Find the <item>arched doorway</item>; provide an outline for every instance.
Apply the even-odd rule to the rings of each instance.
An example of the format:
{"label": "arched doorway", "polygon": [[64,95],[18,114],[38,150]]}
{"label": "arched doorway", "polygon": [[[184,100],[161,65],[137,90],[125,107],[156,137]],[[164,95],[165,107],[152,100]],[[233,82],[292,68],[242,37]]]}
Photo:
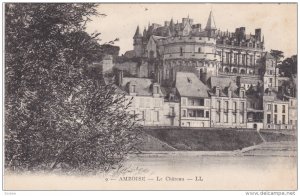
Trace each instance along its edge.
{"label": "arched doorway", "polygon": [[232,72],[235,73],[237,73],[238,72],[236,68],[233,68]]}
{"label": "arched doorway", "polygon": [[247,72],[243,69],[241,69],[240,72],[241,74],[245,74]]}
{"label": "arched doorway", "polygon": [[253,128],[256,129],[257,129],[257,124],[253,124]]}
{"label": "arched doorway", "polygon": [[224,70],[225,73],[229,73],[229,69],[226,67]]}

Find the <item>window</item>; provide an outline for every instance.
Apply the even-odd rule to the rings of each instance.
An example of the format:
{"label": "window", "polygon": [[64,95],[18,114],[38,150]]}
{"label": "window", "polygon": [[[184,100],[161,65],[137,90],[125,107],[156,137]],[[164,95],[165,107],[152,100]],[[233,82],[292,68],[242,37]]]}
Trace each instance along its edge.
{"label": "window", "polygon": [[174,107],[170,107],[170,114],[171,116],[175,116],[175,111]]}
{"label": "window", "polygon": [[243,125],[244,121],[244,116],[243,112],[240,116],[240,121]]}
{"label": "window", "polygon": [[219,101],[217,101],[217,110],[220,111],[221,111],[221,102]]}
{"label": "window", "polygon": [[209,118],[209,111],[206,111],[206,118]]}
{"label": "window", "polygon": [[145,119],[145,111],[141,111],[141,120],[144,121]]}
{"label": "window", "polygon": [[271,123],[271,114],[267,114],[267,123]]}
{"label": "window", "polygon": [[205,106],[210,106],[210,104],[209,100],[206,100],[205,102]]}
{"label": "window", "polygon": [[132,85],[132,87],[131,92],[134,93],[136,92],[136,85]]}
{"label": "window", "polygon": [[254,56],[250,55],[250,65],[253,65],[253,57]]}
{"label": "window", "polygon": [[184,48],[180,47],[180,56],[183,56],[183,49]]}
{"label": "window", "polygon": [[224,112],[228,112],[228,101],[223,102],[225,103],[224,110]]}
{"label": "window", "polygon": [[292,99],[290,104],[291,104],[292,107],[293,105],[293,101]]}
{"label": "window", "polygon": [[224,113],[224,123],[228,123],[228,113]]}
{"label": "window", "polygon": [[154,88],[154,94],[158,94],[159,92],[159,88],[160,87],[156,86]]}
{"label": "window", "polygon": [[243,102],[241,102],[240,107],[240,111],[243,112],[245,107],[245,103]]}
{"label": "window", "polygon": [[216,122],[220,122],[220,113],[218,111],[216,114]]}
{"label": "window", "polygon": [[229,64],[229,53],[227,52],[225,53],[226,63]]}
{"label": "window", "polygon": [[232,118],[232,122],[235,123],[236,123],[236,115],[237,117],[236,113],[233,113]]}
{"label": "window", "polygon": [[204,106],[204,99],[203,99],[198,100],[200,101],[200,106]]}
{"label": "window", "polygon": [[285,105],[282,105],[282,113],[285,113]]}
{"label": "window", "polygon": [[199,47],[198,49],[198,53],[201,53],[201,48]]}
{"label": "window", "polygon": [[216,89],[216,95],[219,96],[220,96],[220,89]]}
{"label": "window", "polygon": [[271,104],[267,104],[267,109],[270,110],[271,110]]}
{"label": "window", "polygon": [[241,98],[244,98],[245,96],[245,92],[243,91],[241,91]]}
{"label": "window", "polygon": [[272,79],[274,78],[269,78],[269,83],[272,84]]}
{"label": "window", "polygon": [[277,113],[277,105],[274,105],[274,112]]}
{"label": "window", "polygon": [[237,110],[237,103],[235,102],[233,102],[233,111],[236,112]]}
{"label": "window", "polygon": [[246,63],[246,55],[244,54],[242,54],[242,64],[245,65]]}
{"label": "window", "polygon": [[204,117],[204,110],[196,110],[194,111],[196,115],[194,116],[199,117]]}
{"label": "window", "polygon": [[188,112],[186,110],[182,110],[182,117],[186,117],[187,116],[186,112]]}
{"label": "window", "polygon": [[277,114],[275,114],[274,117],[274,123],[277,124]]}
{"label": "window", "polygon": [[282,115],[282,124],[285,124],[285,115]]}
{"label": "window", "polygon": [[159,111],[154,111],[154,122],[158,122],[159,120]]}
{"label": "window", "polygon": [[234,54],[234,64],[237,64],[237,54]]}

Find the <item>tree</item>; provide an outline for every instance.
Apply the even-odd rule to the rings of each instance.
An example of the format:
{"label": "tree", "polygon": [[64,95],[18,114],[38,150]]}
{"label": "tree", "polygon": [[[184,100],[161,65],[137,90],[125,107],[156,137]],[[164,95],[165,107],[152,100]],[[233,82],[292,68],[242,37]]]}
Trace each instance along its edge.
{"label": "tree", "polygon": [[283,56],[284,53],[282,51],[278,50],[271,50],[270,53],[275,59],[277,64],[278,63],[279,63],[282,58],[284,58],[284,54]]}
{"label": "tree", "polygon": [[90,20],[90,16],[98,15],[95,4],[86,3],[84,4],[32,3],[5,4],[5,151],[5,167],[14,170],[54,169],[62,165],[68,166],[69,169],[77,169],[85,171],[94,171],[100,168],[107,168],[119,162],[129,152],[134,149],[139,128],[132,120],[132,116],[126,113],[130,103],[123,94],[116,95],[114,84],[105,84],[89,77],[87,73],[87,65],[103,56],[103,51],[97,41],[98,34],[89,35],[84,32],[86,23]]}
{"label": "tree", "polygon": [[280,70],[280,72],[284,72],[284,76],[292,78],[291,77],[296,74],[297,74],[297,55],[294,55],[290,57],[283,60],[283,61],[279,68]]}

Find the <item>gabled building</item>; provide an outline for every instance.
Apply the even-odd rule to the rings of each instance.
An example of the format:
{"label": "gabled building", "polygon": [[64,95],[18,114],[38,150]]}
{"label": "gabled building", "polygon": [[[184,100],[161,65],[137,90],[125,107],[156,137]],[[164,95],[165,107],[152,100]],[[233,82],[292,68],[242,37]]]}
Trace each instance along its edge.
{"label": "gabled building", "polygon": [[126,96],[132,103],[129,108],[129,112],[136,117],[136,121],[141,124],[147,126],[179,126],[179,120],[178,116],[179,112],[179,105],[178,98],[171,92],[166,91],[166,89],[161,87],[158,83],[154,82],[152,79],[146,78],[123,77],[123,73],[121,70],[118,75],[117,82],[118,88],[126,94]]}
{"label": "gabled building", "polygon": [[283,97],[279,96],[278,92],[274,90],[267,90],[264,95],[263,98],[264,119],[263,121],[264,123],[264,129],[290,129],[293,127],[292,126],[289,122],[289,101]]}
{"label": "gabled building", "polygon": [[209,88],[205,85],[198,79],[194,73],[182,72],[177,72],[176,77],[176,88],[178,92],[180,99],[180,126],[185,127],[210,127],[210,105]]}
{"label": "gabled building", "polygon": [[211,97],[211,127],[224,127],[241,128],[245,128],[247,123],[246,118],[247,113],[246,112],[246,98],[245,89],[242,87],[238,88],[235,82],[229,77],[211,77],[209,82],[211,89],[210,93]]}

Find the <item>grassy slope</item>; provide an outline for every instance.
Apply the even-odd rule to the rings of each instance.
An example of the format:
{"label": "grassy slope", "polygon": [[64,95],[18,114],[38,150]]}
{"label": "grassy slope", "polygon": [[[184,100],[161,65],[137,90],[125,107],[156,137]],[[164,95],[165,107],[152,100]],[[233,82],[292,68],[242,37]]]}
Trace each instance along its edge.
{"label": "grassy slope", "polygon": [[195,129],[181,129],[177,128],[169,129],[162,129],[158,128],[154,129],[145,130],[146,133],[162,141],[179,150],[184,150],[219,151],[234,150],[258,144],[262,142],[262,140],[256,131],[241,131],[220,129],[208,130],[203,129],[199,130]]}

